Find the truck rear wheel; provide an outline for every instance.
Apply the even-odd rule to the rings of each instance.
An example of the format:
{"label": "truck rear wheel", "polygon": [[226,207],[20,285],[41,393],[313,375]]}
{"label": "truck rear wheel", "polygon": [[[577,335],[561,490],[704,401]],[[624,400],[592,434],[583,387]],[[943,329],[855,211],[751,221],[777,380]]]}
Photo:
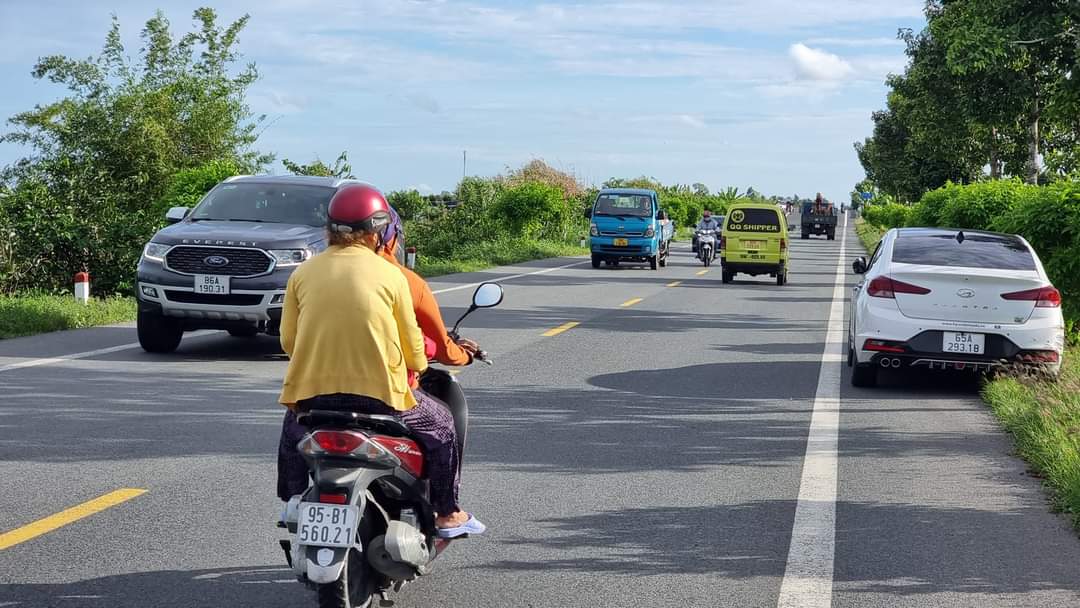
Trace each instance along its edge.
{"label": "truck rear wheel", "polygon": [[146,352],[155,353],[170,353],[176,350],[180,343],[183,335],[183,325],[179,320],[145,312],[139,312],[137,316],[137,334],[140,345]]}
{"label": "truck rear wheel", "polygon": [[831,231],[830,231],[827,236],[828,240],[835,240],[835,233]]}
{"label": "truck rear wheel", "polygon": [[595,254],[591,256],[591,262],[592,268],[596,269],[600,268],[602,260],[599,256]]}
{"label": "truck rear wheel", "polygon": [[807,240],[809,239],[809,233],[804,231],[803,233],[802,231],[802,239]]}

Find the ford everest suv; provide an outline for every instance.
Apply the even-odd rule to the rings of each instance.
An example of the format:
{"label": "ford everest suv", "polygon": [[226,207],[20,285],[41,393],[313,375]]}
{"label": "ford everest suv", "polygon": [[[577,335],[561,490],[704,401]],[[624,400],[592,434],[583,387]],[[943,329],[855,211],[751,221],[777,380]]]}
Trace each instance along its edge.
{"label": "ford everest suv", "polygon": [[204,329],[226,330],[235,337],[253,336],[261,332],[277,335],[286,286],[290,273],[302,262],[325,248],[326,207],[338,188],[357,181],[334,178],[298,176],[241,176],[228,179],[214,187],[193,209],[175,207],[166,214],[170,224],[151,237],[138,264],[136,294],[138,302],[137,331],[140,345],[148,352],[167,353],[176,350],[185,331]]}

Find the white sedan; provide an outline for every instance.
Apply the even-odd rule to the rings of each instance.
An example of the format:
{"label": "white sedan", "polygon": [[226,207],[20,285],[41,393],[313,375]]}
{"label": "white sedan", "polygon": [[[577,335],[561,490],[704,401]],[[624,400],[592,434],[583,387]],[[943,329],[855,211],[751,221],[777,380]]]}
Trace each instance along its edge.
{"label": "white sedan", "polygon": [[1024,239],[1016,235],[934,228],[901,228],[887,231],[869,261],[858,257],[852,268],[864,278],[853,290],[848,337],[848,364],[853,367],[852,384],[861,387],[876,386],[879,369],[947,369],[987,371],[1002,365],[1018,364],[1038,367],[1055,377],[1059,373],[1064,345],[1064,325],[1060,293],[1050,282],[1036,253]]}

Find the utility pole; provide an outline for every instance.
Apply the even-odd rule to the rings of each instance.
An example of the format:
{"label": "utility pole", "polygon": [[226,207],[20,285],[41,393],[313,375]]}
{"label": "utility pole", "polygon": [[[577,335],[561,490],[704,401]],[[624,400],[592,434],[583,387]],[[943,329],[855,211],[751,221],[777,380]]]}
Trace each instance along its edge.
{"label": "utility pole", "polygon": [[466,179],[467,175],[467,151],[463,149],[463,180]]}

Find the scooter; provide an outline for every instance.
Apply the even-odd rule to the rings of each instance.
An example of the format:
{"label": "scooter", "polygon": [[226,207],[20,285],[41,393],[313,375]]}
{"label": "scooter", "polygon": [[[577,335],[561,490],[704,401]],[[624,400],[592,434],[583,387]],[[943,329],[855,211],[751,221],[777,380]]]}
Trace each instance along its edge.
{"label": "scooter", "polygon": [[[296,577],[317,592],[319,608],[368,608],[377,594],[386,603],[391,590],[395,591],[431,571],[433,561],[454,541],[438,537],[425,473],[422,446],[410,436],[410,428],[397,417],[334,410],[310,410],[297,415],[310,431],[297,445],[311,472],[312,483],[306,491],[288,500],[284,522],[290,537],[279,542]],[[463,449],[467,428],[467,404],[456,380],[443,370],[431,370],[421,377],[421,385],[447,404],[455,417],[459,446]],[[475,290],[471,306],[458,320],[449,336],[457,340],[459,323],[476,310],[500,305],[504,294],[498,283],[483,283]],[[474,361],[493,363],[484,351],[474,354]]]}
{"label": "scooter", "polygon": [[698,230],[696,234],[698,242],[697,256],[704,264],[704,266],[709,267],[715,258],[716,242],[716,230]]}

